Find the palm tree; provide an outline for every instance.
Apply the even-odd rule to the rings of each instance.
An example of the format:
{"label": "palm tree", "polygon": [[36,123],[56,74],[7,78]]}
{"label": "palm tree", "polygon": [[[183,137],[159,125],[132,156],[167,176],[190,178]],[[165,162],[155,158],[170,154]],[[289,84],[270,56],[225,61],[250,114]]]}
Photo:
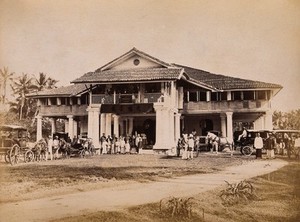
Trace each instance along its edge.
{"label": "palm tree", "polygon": [[40,72],[38,78],[35,78],[35,84],[37,88],[37,91],[40,91],[47,87],[47,85],[49,78],[47,78],[46,74],[45,74],[42,72]]}
{"label": "palm tree", "polygon": [[12,72],[11,73],[8,71],[8,67],[4,67],[3,69],[0,69],[1,85],[2,89],[1,100],[2,104],[4,104],[6,99],[6,88],[8,80],[12,80],[12,76],[15,74]]}
{"label": "palm tree", "polygon": [[50,78],[52,77],[49,77],[47,83],[47,88],[50,89],[57,88],[56,84],[60,81]]}
{"label": "palm tree", "polygon": [[23,113],[24,109],[26,111],[26,115],[28,113],[30,108],[29,104],[28,104],[30,99],[28,98],[26,98],[26,94],[28,94],[34,91],[36,87],[36,86],[32,84],[33,79],[28,77],[28,75],[23,73],[22,75],[13,82],[12,87],[14,94],[17,95],[16,102],[17,100],[17,108],[19,112],[19,116],[20,120],[21,120],[24,114]]}

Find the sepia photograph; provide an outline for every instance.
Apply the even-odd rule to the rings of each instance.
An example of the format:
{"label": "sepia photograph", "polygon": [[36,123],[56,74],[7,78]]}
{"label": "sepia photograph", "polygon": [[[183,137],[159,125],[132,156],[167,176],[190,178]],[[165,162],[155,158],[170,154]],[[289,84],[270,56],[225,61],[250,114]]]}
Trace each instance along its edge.
{"label": "sepia photograph", "polygon": [[73,0],[0,0],[0,221],[7,222],[177,222],[187,221],[210,222],[300,222],[300,4],[298,0]]}

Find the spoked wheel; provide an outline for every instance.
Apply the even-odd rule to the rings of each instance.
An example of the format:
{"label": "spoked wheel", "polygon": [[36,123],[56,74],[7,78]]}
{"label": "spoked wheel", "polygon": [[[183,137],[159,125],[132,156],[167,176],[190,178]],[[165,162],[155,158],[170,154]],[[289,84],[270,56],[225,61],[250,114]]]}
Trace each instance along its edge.
{"label": "spoked wheel", "polygon": [[25,162],[30,162],[34,161],[34,153],[30,150],[29,150],[25,152],[24,161]]}
{"label": "spoked wheel", "polygon": [[253,152],[253,151],[252,147],[248,146],[244,146],[243,148],[242,146],[242,151],[243,155],[250,156]]}
{"label": "spoked wheel", "polygon": [[18,163],[20,154],[20,148],[18,144],[16,144],[10,149],[9,156],[9,161],[11,165],[14,165]]}

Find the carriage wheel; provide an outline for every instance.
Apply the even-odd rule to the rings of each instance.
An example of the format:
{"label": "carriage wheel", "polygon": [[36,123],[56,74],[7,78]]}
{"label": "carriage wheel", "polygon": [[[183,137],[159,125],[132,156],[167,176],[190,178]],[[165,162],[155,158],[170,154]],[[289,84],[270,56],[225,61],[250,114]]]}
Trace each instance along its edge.
{"label": "carriage wheel", "polygon": [[34,159],[34,153],[30,150],[29,150],[25,152],[24,161],[25,162],[32,162]]}
{"label": "carriage wheel", "polygon": [[18,144],[16,144],[10,149],[9,154],[9,161],[11,165],[17,164],[19,160],[20,150],[20,148]]}
{"label": "carriage wheel", "polygon": [[253,152],[253,151],[252,147],[248,146],[244,146],[243,148],[242,146],[242,151],[243,155],[250,156]]}

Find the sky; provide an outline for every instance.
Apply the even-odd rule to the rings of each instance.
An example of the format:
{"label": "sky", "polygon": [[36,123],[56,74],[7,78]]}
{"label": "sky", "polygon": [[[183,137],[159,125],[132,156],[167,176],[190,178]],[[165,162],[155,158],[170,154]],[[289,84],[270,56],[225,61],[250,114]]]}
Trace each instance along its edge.
{"label": "sky", "polygon": [[128,51],[134,47],[168,63],[175,63],[205,70],[213,73],[248,79],[280,84],[284,87],[275,97],[272,102],[272,107],[276,110],[287,111],[300,108],[300,0],[125,0],[0,0],[0,68],[8,67],[10,71],[19,74],[25,73],[37,75],[42,72],[55,79],[59,80],[59,85],[66,85],[86,72],[93,71]]}

